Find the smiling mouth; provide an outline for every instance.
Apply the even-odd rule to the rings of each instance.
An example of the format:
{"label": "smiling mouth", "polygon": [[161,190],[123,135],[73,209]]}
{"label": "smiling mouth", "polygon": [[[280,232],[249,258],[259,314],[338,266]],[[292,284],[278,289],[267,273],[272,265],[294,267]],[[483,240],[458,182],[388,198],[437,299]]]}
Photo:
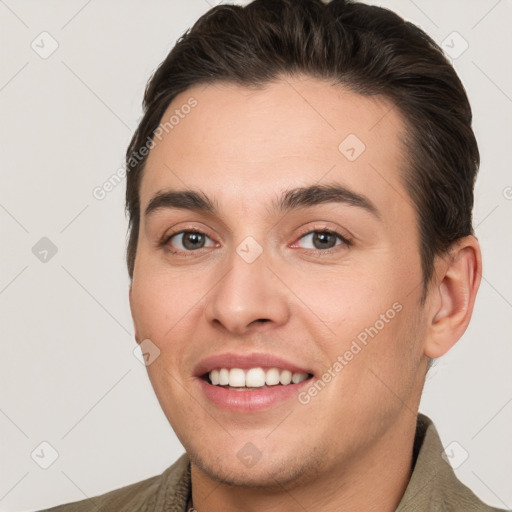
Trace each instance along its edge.
{"label": "smiling mouth", "polygon": [[236,368],[217,368],[205,373],[202,377],[205,381],[214,386],[236,391],[253,391],[276,387],[280,387],[298,384],[313,377],[312,373],[297,372],[293,372],[289,370],[276,367],[269,368],[255,367],[246,369]]}

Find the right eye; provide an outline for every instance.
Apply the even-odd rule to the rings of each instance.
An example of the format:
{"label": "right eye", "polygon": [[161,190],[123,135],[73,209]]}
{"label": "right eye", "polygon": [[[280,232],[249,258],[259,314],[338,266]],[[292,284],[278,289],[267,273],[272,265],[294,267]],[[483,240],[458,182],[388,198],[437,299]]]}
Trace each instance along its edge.
{"label": "right eye", "polygon": [[[195,230],[184,230],[170,235],[165,242],[166,245],[171,244],[171,252],[190,252],[202,249],[205,247],[206,239],[211,240],[206,234]],[[210,247],[215,246],[215,244],[212,240],[212,245]]]}

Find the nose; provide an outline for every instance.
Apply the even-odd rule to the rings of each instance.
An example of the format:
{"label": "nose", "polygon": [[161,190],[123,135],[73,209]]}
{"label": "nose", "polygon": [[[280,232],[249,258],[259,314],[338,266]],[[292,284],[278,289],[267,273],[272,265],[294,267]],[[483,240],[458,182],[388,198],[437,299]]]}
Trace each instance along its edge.
{"label": "nose", "polygon": [[254,261],[248,262],[234,250],[218,283],[208,295],[208,301],[205,307],[206,320],[217,328],[221,328],[233,334],[241,335],[249,331],[264,330],[285,324],[289,320],[291,294],[281,280],[276,277],[276,271],[270,267],[265,251]]}

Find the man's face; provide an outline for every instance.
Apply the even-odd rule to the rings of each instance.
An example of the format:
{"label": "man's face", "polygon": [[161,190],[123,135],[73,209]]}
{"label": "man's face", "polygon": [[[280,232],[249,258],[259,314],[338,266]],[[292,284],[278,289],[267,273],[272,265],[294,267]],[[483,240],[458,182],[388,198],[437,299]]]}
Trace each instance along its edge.
{"label": "man's face", "polygon": [[[164,412],[193,462],[210,476],[238,484],[267,485],[355,464],[379,446],[392,455],[392,426],[413,424],[427,365],[422,348],[428,325],[420,303],[422,280],[417,224],[413,206],[398,174],[407,162],[398,135],[404,128],[397,111],[385,99],[367,98],[311,78],[277,81],[256,92],[230,83],[190,88],[176,97],[163,117],[162,123],[177,114],[149,154],[140,189],[141,221],[130,301],[138,343],[149,338],[161,354],[146,368]],[[158,193],[192,191],[209,198],[215,211],[168,206],[164,200],[146,216],[145,210]],[[317,194],[294,195],[279,208],[280,201],[288,190],[315,186],[343,187],[345,193],[318,201]],[[294,380],[309,379],[286,385],[290,372],[297,374]],[[182,108],[192,96],[198,103],[192,108]]]}

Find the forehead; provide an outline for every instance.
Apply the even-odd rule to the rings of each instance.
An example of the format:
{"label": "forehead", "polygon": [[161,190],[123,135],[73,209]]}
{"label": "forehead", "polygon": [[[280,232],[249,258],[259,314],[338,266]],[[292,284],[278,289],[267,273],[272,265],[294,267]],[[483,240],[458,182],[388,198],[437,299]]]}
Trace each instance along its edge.
{"label": "forehead", "polygon": [[370,196],[385,209],[397,210],[397,199],[408,199],[399,175],[405,160],[400,135],[404,128],[400,114],[390,102],[381,97],[366,97],[313,78],[293,78],[289,77],[270,83],[259,89],[250,88],[230,83],[217,83],[196,86],[176,96],[161,119],[159,137],[154,138],[155,145],[148,156],[140,189],[141,211],[156,192],[168,189],[199,189],[220,204],[237,202],[247,212],[248,205],[274,200],[277,191],[299,186],[336,182]]}

